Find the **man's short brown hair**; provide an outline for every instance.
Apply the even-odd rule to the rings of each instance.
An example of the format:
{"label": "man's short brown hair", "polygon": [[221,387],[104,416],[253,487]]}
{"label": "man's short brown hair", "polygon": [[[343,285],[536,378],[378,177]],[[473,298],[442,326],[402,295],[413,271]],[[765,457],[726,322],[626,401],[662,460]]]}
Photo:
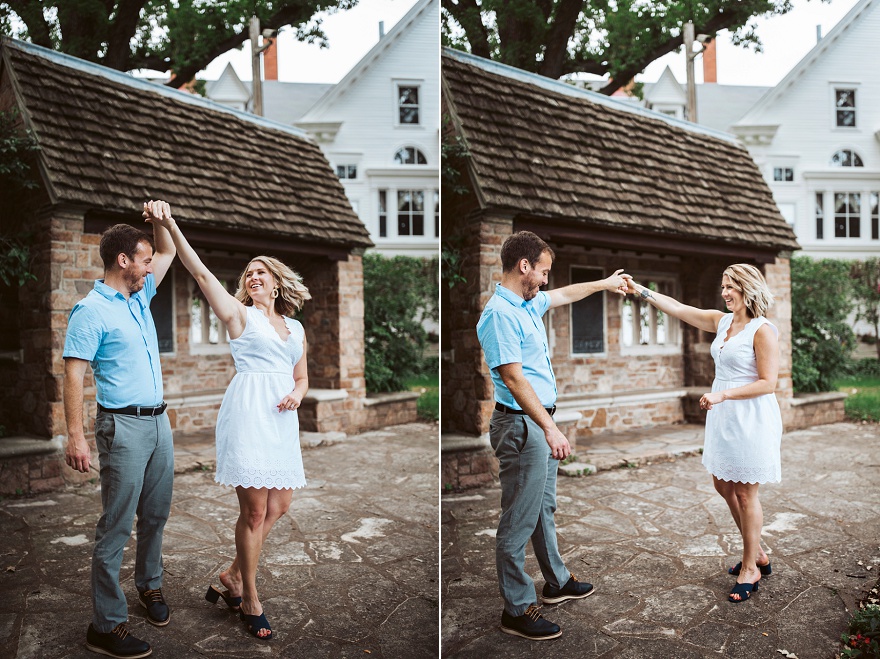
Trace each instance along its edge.
{"label": "man's short brown hair", "polygon": [[548,252],[551,260],[555,259],[555,254],[546,242],[534,233],[529,231],[520,231],[508,237],[502,246],[501,253],[502,268],[504,272],[509,272],[515,269],[520,261],[524,258],[534,267],[540,259],[544,252]]}
{"label": "man's short brown hair", "polygon": [[128,258],[133,259],[140,243],[144,242],[154,248],[152,239],[147,233],[127,224],[116,224],[105,231],[102,235],[99,247],[99,251],[106,273],[116,266],[117,255],[124,253]]}

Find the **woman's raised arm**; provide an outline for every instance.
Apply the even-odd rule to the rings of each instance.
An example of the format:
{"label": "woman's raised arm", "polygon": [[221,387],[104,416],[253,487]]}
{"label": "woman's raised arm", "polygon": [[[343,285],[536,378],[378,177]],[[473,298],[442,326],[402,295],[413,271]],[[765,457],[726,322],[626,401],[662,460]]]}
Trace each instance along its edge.
{"label": "woman's raised arm", "polygon": [[719,320],[723,317],[724,313],[718,310],[708,309],[701,309],[684,304],[671,297],[652,290],[635,282],[631,279],[627,279],[627,293],[638,295],[661,311],[679,319],[697,328],[714,334],[717,330]]}
{"label": "woman's raised arm", "polygon": [[171,214],[170,204],[163,201],[145,202],[143,216],[147,222],[159,224],[168,230],[177,250],[177,256],[196,281],[218,319],[226,325],[230,339],[238,338],[244,330],[246,319],[246,310],[243,304],[227,291],[217,278],[204,264],[184,236]]}

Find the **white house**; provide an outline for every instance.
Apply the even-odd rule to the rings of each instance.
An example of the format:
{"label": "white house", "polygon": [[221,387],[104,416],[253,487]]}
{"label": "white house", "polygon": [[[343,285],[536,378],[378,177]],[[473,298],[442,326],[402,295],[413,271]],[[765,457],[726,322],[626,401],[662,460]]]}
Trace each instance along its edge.
{"label": "white house", "polygon": [[818,258],[861,259],[880,255],[880,78],[878,66],[880,58],[880,0],[861,0],[782,80],[730,128],[746,145],[768,182],[783,216],[792,223],[804,254]]}
{"label": "white house", "polygon": [[[697,114],[699,123],[735,134],[744,143],[769,184],[782,215],[793,225],[803,255],[819,258],[861,259],[880,256],[880,99],[880,39],[880,0],[861,0],[774,88],[720,85],[712,83],[697,85]],[[644,85],[644,105],[652,110],[686,119],[686,92],[668,67],[656,83]],[[714,55],[704,62],[704,79],[714,81]]]}
{"label": "white house", "polygon": [[[387,256],[399,255],[434,257],[439,253],[439,47],[439,0],[418,0],[410,10],[336,85],[281,82],[277,80],[277,52],[273,46],[264,55],[263,105],[265,118],[303,128],[315,139],[341,180],[348,199],[370,233],[376,251]],[[210,99],[241,109],[250,108],[250,85],[241,81],[229,65],[218,80],[207,83],[206,92]]]}
{"label": "white house", "polygon": [[386,255],[437,256],[439,247],[439,126],[439,0],[418,0],[412,8],[361,60],[348,74],[301,117],[295,125],[306,130],[314,137],[339,176],[353,207],[367,227],[378,252]]}

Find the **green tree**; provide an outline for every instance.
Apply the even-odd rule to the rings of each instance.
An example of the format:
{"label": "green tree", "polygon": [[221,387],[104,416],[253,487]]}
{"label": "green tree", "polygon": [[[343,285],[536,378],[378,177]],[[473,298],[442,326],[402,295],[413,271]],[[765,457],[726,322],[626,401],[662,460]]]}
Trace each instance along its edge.
{"label": "green tree", "polygon": [[295,28],[297,40],[326,45],[326,37],[321,28],[321,19],[314,16],[318,13],[349,9],[359,0],[221,0],[208,2],[200,0],[66,0],[53,2],[44,0],[0,0],[0,32],[121,71],[144,69],[175,72],[174,79],[167,84],[177,88],[189,81],[219,55],[241,46],[248,38],[248,26],[251,16],[255,15],[260,19],[262,28],[276,30],[290,26]]}
{"label": "green tree", "polygon": [[833,259],[813,260],[808,257],[795,257],[791,263],[792,331],[792,370],[794,389],[799,392],[833,391],[833,381],[847,367],[855,338],[847,319],[852,309],[850,266],[848,262]]}
{"label": "green tree", "polygon": [[734,42],[761,52],[762,48],[752,17],[770,14],[785,14],[793,8],[790,0],[697,0],[685,3],[674,0],[618,0],[612,3],[605,0],[442,0],[442,33],[444,44],[555,79],[568,74],[586,73],[612,77],[600,91],[609,95],[624,85],[653,61],[682,47],[682,25],[690,20],[694,22],[696,34],[705,34],[713,38],[721,30],[732,30]]}
{"label": "green tree", "polygon": [[870,324],[873,328],[878,357],[880,359],[880,258],[873,257],[864,261],[857,261],[852,264],[851,275],[855,283],[853,294],[858,320],[862,320]]}
{"label": "green tree", "polygon": [[422,371],[423,355],[428,336],[422,324],[423,320],[430,319],[437,323],[439,318],[438,305],[438,260],[399,256],[388,258],[375,254],[366,254],[363,260],[365,313],[365,374],[368,392],[402,391],[405,379]]}
{"label": "green tree", "polygon": [[34,154],[39,148],[32,134],[22,128],[18,113],[14,111],[0,111],[0,199],[4,200],[3,207],[0,212],[0,279],[7,286],[24,285],[27,281],[37,279],[30,271],[30,252],[29,247],[31,236],[27,227],[22,225],[17,212],[17,202],[23,192],[36,188]]}

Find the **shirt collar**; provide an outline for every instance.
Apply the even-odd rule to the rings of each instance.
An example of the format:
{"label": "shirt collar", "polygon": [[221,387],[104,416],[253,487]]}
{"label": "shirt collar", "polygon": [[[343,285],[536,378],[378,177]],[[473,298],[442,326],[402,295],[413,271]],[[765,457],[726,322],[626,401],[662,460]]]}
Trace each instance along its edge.
{"label": "shirt collar", "polygon": [[111,299],[118,298],[124,300],[126,299],[122,293],[115,289],[105,284],[104,280],[96,279],[94,286],[94,290],[106,298]]}
{"label": "shirt collar", "polygon": [[523,299],[523,298],[504,286],[500,283],[497,283],[495,293],[515,306],[520,307],[525,307],[529,302]]}

